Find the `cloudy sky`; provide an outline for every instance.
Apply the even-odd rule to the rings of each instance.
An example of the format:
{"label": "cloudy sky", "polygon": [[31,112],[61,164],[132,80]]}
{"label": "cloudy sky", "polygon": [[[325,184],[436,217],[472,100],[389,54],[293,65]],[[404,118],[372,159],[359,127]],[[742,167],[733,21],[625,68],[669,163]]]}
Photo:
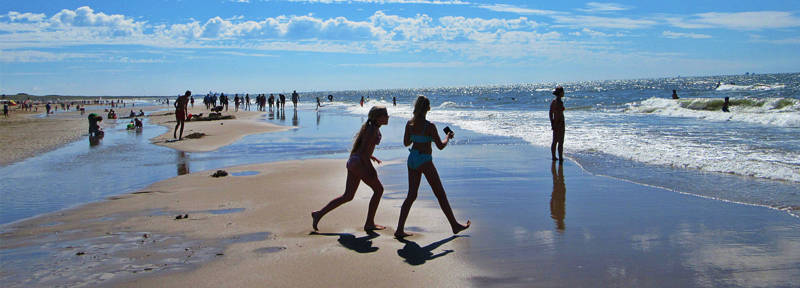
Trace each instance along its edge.
{"label": "cloudy sky", "polygon": [[800,1],[749,1],[727,0],[586,2],[582,1],[561,1],[375,0],[232,0],[196,1],[156,0],[122,1],[0,0],[0,92],[7,94],[118,95],[176,95],[183,91],[265,92],[454,86],[594,80],[800,71]]}

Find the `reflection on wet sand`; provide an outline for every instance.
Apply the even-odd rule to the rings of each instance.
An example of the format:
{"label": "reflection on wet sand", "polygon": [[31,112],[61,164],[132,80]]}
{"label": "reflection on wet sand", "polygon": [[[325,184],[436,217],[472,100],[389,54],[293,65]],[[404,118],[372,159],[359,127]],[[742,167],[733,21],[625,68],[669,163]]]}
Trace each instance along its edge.
{"label": "reflection on wet sand", "polygon": [[299,121],[298,120],[297,109],[294,109],[294,111],[292,121],[292,125],[294,126],[298,126]]}
{"label": "reflection on wet sand", "polygon": [[178,151],[178,156],[176,164],[177,166],[177,174],[178,176],[183,175],[191,173],[190,172],[188,164],[188,156],[187,158],[185,152],[181,151]]}
{"label": "reflection on wet sand", "polygon": [[553,190],[551,196],[550,207],[551,217],[555,220],[557,231],[563,232],[565,228],[565,202],[566,192],[563,168],[563,163],[559,162],[557,171],[556,169],[556,161],[552,161],[551,171],[553,183]]}

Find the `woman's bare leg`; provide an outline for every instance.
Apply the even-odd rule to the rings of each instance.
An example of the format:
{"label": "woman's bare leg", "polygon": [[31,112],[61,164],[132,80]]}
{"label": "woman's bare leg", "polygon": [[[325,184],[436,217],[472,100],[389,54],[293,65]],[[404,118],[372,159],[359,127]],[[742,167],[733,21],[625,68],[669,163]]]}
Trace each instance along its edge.
{"label": "woman's bare leg", "polygon": [[361,179],[356,175],[352,171],[348,170],[346,184],[346,188],[344,194],[332,200],[324,207],[320,210],[312,212],[312,216],[313,222],[312,226],[315,231],[317,231],[317,225],[323,216],[332,210],[347,202],[351,201],[354,197],[356,191],[360,183]]}
{"label": "woman's bare leg", "polygon": [[401,207],[401,211],[397,228],[395,235],[396,237],[401,238],[413,235],[412,234],[404,232],[404,226],[412,205],[417,197],[422,174],[420,171],[409,168],[408,171],[409,189],[407,197],[404,201]]}
{"label": "woman's bare leg", "polygon": [[375,224],[374,219],[380,201],[384,190],[382,183],[379,180],[376,173],[361,180],[367,185],[372,188],[373,192],[369,205],[367,217],[364,227],[365,231],[374,230],[382,230],[387,227]]}
{"label": "woman's bare leg", "polygon": [[466,225],[462,225],[456,220],[453,212],[440,179],[438,172],[432,162],[429,162],[420,167],[433,191],[433,192],[437,199],[441,208],[449,222],[451,226],[453,233],[456,234],[463,230],[467,229],[472,223],[468,220]]}

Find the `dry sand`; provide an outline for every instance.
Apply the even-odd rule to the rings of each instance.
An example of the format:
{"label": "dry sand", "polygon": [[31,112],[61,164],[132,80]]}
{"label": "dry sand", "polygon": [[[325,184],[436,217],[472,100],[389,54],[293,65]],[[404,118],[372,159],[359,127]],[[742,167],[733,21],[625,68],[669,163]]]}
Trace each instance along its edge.
{"label": "dry sand", "polygon": [[[258,120],[265,112],[239,110],[234,113],[232,108],[227,112],[222,112],[222,115],[235,115],[235,119],[209,121],[188,121],[184,123],[183,140],[173,142],[173,133],[176,123],[174,109],[172,111],[155,113],[149,118],[153,123],[165,126],[169,129],[166,133],[152,139],[152,143],[186,152],[209,152],[230,144],[247,135],[278,131],[289,129],[289,127],[280,126]],[[203,117],[210,113],[201,104],[189,109],[191,114],[198,114],[203,113]],[[200,139],[190,139],[185,137],[193,133],[205,133]]]}
{"label": "dry sand", "polygon": [[[25,247],[56,247],[57,254],[31,264],[38,269],[25,276],[0,275],[15,286],[95,285],[99,284],[138,287],[301,287],[317,286],[346,287],[372,286],[379,287],[421,287],[470,286],[469,277],[481,275],[458,254],[459,248],[469,244],[468,238],[452,238],[447,222],[439,209],[415,206],[408,227],[423,226],[425,231],[409,238],[410,242],[403,243],[391,237],[394,231],[391,227],[370,238],[362,229],[371,192],[367,185],[361,185],[354,200],[329,213],[320,223],[320,235],[312,235],[310,212],[319,208],[343,192],[346,173],[345,160],[304,160],[225,168],[228,172],[257,171],[258,175],[211,178],[212,171],[197,172],[158,182],[138,192],[13,224],[0,235],[0,249],[35,249]],[[383,199],[377,213],[376,223],[392,227],[396,225],[401,199]],[[213,214],[214,209],[237,209],[231,214]],[[189,220],[175,220],[175,215],[187,213]]]}

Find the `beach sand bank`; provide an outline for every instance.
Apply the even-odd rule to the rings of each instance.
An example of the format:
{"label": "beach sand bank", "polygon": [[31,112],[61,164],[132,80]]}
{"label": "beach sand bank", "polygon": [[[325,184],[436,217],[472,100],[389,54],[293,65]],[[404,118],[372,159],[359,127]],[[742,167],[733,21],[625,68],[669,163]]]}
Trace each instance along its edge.
{"label": "beach sand bank", "polygon": [[[186,152],[205,152],[212,151],[235,142],[243,137],[248,135],[286,130],[291,128],[258,120],[267,112],[239,110],[237,113],[232,110],[222,112],[222,115],[234,115],[235,119],[208,121],[188,121],[184,123],[183,140],[174,141],[173,134],[176,124],[174,108],[167,112],[159,112],[149,116],[152,123],[167,127],[169,131],[150,140],[155,144]],[[196,115],[201,113],[206,116],[210,111],[199,105],[189,109],[189,113]],[[185,137],[193,133],[203,133],[202,141]]]}
{"label": "beach sand bank", "polygon": [[[232,176],[211,178],[212,171],[197,172],[153,184],[144,190],[15,224],[1,234],[3,254],[2,277],[10,286],[36,286],[116,284],[121,286],[198,287],[251,287],[365,286],[389,287],[396,286],[431,287],[468,285],[468,275],[481,275],[454,252],[465,238],[453,238],[439,209],[416,207],[412,223],[426,222],[425,232],[401,242],[393,238],[392,228],[369,235],[362,230],[368,202],[372,192],[366,185],[361,185],[355,199],[327,215],[320,224],[319,234],[312,234],[310,212],[319,208],[344,191],[346,172],[344,160],[305,160],[225,168]],[[391,227],[395,225],[401,199],[383,199],[375,222]],[[188,219],[174,220],[178,214],[190,214]],[[243,171],[256,175],[234,176]],[[30,266],[38,268],[30,274]],[[401,192],[387,189],[386,193]]]}

